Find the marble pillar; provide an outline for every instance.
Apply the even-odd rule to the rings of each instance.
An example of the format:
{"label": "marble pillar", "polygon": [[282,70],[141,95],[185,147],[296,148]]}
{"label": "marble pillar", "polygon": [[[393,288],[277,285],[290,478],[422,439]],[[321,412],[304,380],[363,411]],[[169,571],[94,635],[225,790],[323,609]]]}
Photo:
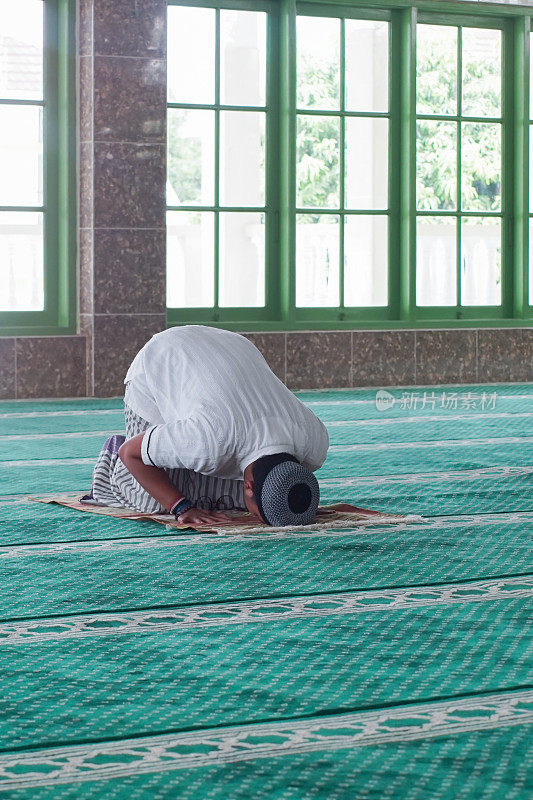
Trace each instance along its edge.
{"label": "marble pillar", "polygon": [[87,395],[103,396],[122,394],[125,371],[136,352],[155,333],[166,328],[165,280],[166,90],[166,1],[157,0],[79,0],[79,162],[80,330],[87,338]]}

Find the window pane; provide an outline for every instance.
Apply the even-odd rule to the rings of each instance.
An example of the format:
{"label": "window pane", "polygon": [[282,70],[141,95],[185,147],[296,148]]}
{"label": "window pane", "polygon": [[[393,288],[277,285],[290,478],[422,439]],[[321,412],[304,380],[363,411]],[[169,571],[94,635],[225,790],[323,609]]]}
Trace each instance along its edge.
{"label": "window pane", "polygon": [[0,98],[9,99],[43,100],[43,17],[44,3],[40,0],[16,0],[16,2],[0,2]]}
{"label": "window pane", "polygon": [[339,217],[334,215],[302,215],[297,215],[296,248],[296,307],[336,307],[339,303]]}
{"label": "window pane", "polygon": [[265,221],[264,214],[253,212],[222,212],[220,216],[220,264],[219,268],[220,284],[220,307],[261,307],[265,305]]}
{"label": "window pane", "polygon": [[417,254],[416,277],[416,302],[418,306],[455,306],[457,301],[456,292],[456,218],[436,217],[419,217],[417,221]]}
{"label": "window pane", "polygon": [[37,106],[18,106],[0,105],[0,205],[41,205],[43,201],[42,163],[43,159],[42,130],[42,108]]}
{"label": "window pane", "polygon": [[[384,112],[388,111],[389,45],[389,23],[377,21],[345,19],[346,105],[348,111],[375,111]],[[364,74],[364,80],[360,79]]]}
{"label": "window pane", "polygon": [[388,219],[384,216],[349,215],[345,217],[344,251],[345,255],[344,282],[344,305],[361,307],[370,306],[386,306],[388,302],[388,288],[387,284],[388,268],[388,241],[387,237]]}
{"label": "window pane", "polygon": [[215,100],[215,10],[170,5],[168,9],[168,29],[167,44],[168,98],[170,102],[211,104]]}
{"label": "window pane", "polygon": [[320,109],[340,109],[339,89],[340,57],[340,20],[327,18],[298,16],[297,21],[297,102],[299,108]]}
{"label": "window pane", "polygon": [[462,206],[464,210],[498,210],[501,206],[501,125],[496,123],[462,123],[462,179],[461,183],[462,197]]}
{"label": "window pane", "polygon": [[339,206],[339,119],[335,117],[311,116],[300,115],[298,119],[297,146],[298,169],[297,174],[297,205],[303,207],[331,208]]}
{"label": "window pane", "polygon": [[266,65],[266,13],[260,12],[221,10],[220,14],[221,90],[221,102],[225,104],[248,105],[265,105]]}
{"label": "window pane", "polygon": [[354,118],[346,118],[345,139],[346,207],[352,209],[386,209],[388,202],[388,119]]}
{"label": "window pane", "polygon": [[417,208],[424,210],[451,210],[457,207],[457,124],[453,122],[448,122],[421,120],[417,124]]}
{"label": "window pane", "polygon": [[0,212],[0,284],[2,288],[0,295],[0,311],[38,311],[44,309],[43,270],[43,213],[27,212]]}
{"label": "window pane", "polygon": [[168,166],[167,201],[168,205],[195,204],[212,205],[214,201],[214,157],[215,153],[214,136],[215,112],[207,110],[168,109]]}
{"label": "window pane", "polygon": [[461,251],[462,255],[461,274],[461,305],[499,305],[501,301],[501,223],[499,219],[477,217],[479,218],[462,218],[462,236]]}
{"label": "window pane", "polygon": [[212,307],[214,301],[214,212],[204,212],[169,211],[167,215],[167,307],[180,308]]}
{"label": "window pane", "polygon": [[495,30],[472,28],[463,28],[462,35],[462,115],[469,116],[496,117],[501,115],[501,31]]}
{"label": "window pane", "polygon": [[220,202],[225,205],[242,206],[264,206],[265,168],[265,114],[261,112],[225,111],[220,114],[221,137],[220,172]]}
{"label": "window pane", "polygon": [[417,112],[421,114],[448,114],[455,115],[457,111],[457,27],[427,25],[421,24],[417,26]]}

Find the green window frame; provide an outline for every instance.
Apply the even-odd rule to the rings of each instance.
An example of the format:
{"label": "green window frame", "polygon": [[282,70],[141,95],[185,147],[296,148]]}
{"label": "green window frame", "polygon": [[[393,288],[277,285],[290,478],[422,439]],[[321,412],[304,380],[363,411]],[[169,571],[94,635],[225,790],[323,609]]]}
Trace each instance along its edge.
{"label": "green window frame", "polygon": [[[416,306],[415,315],[421,319],[454,318],[458,319],[501,318],[510,299],[508,295],[509,285],[508,277],[503,269],[501,277],[501,303],[493,306],[471,305],[460,303],[464,293],[461,270],[462,264],[462,232],[464,222],[475,219],[488,219],[500,221],[500,244],[502,267],[508,253],[512,252],[512,236],[507,222],[512,212],[508,195],[510,188],[509,182],[504,179],[509,173],[509,169],[503,170],[507,160],[504,153],[512,125],[511,86],[505,86],[505,77],[510,73],[509,44],[505,23],[498,20],[480,20],[472,17],[453,21],[431,13],[418,15],[417,23],[446,27],[450,26],[457,31],[457,88],[456,97],[457,109],[455,114],[431,114],[415,112],[415,125],[421,122],[444,123],[455,127],[456,155],[455,195],[456,201],[454,210],[421,210],[417,204],[416,213],[417,222],[425,218],[438,218],[455,222],[455,244],[456,252],[455,267],[456,303],[448,306]],[[465,28],[501,31],[502,78],[501,111],[499,115],[487,116],[464,114],[462,93],[463,75],[463,41]],[[499,126],[501,147],[500,167],[501,175],[500,207],[496,210],[468,210],[463,207],[463,130],[468,126]]]}
{"label": "green window frame", "polygon": [[44,245],[43,259],[44,277],[44,309],[40,311],[0,311],[0,335],[44,335],[73,333],[76,329],[76,230],[75,226],[76,208],[76,120],[75,9],[73,0],[44,0],[43,101],[8,99],[0,99],[0,104],[19,105],[41,105],[43,109],[43,201],[41,206],[0,206],[0,211],[37,211],[43,213]]}
{"label": "green window frame", "polygon": [[[529,109],[529,114],[524,113],[523,125],[518,130],[516,140],[516,148],[517,158],[523,153],[524,165],[522,181],[517,184],[516,191],[519,196],[519,200],[529,212],[526,216],[526,231],[522,230],[519,223],[517,229],[517,239],[518,259],[523,252],[523,285],[518,285],[517,289],[518,293],[523,295],[525,305],[528,310],[530,316],[533,316],[533,178],[531,169],[533,149],[533,31],[532,18],[524,19],[523,36],[518,37],[516,44],[520,59],[524,65],[524,72],[515,76],[517,100],[520,109]],[[524,178],[524,173],[529,176],[529,186]]]}
{"label": "green window frame", "polygon": [[[213,75],[215,87],[214,103],[167,102],[167,114],[172,114],[173,110],[209,111],[213,113],[215,118],[214,139],[214,202],[207,205],[199,203],[174,205],[166,204],[167,212],[190,213],[208,212],[214,216],[214,303],[212,308],[190,308],[168,309],[169,322],[195,322],[200,319],[212,323],[220,322],[225,325],[237,319],[247,323],[267,322],[276,312],[278,294],[276,260],[276,245],[278,220],[277,205],[279,194],[277,173],[273,166],[276,161],[279,114],[277,85],[278,81],[276,48],[278,40],[276,5],[275,0],[232,0],[225,2],[169,0],[168,6],[181,6],[213,9],[215,13],[215,36],[216,46]],[[221,56],[220,47],[221,25],[220,10],[264,12],[267,16],[267,50],[271,58],[267,59],[266,82],[266,96],[264,105],[225,103],[221,102]],[[260,214],[264,217],[265,237],[265,307],[228,308],[220,305],[220,216],[225,213],[243,213]],[[239,206],[221,203],[220,170],[221,115],[225,112],[264,113],[266,130],[265,145],[266,164],[265,175],[265,203],[259,206]]]}
{"label": "green window frame", "polygon": [[[316,110],[299,107],[297,102],[295,107],[296,125],[301,118],[325,117],[339,120],[339,205],[334,208],[309,208],[296,202],[294,212],[297,221],[299,217],[330,215],[339,219],[339,266],[339,303],[337,307],[322,308],[295,305],[294,317],[297,321],[313,323],[320,314],[334,322],[341,320],[365,320],[380,317],[387,318],[392,312],[391,298],[393,294],[391,285],[387,286],[387,305],[368,307],[363,306],[353,307],[345,303],[346,225],[350,217],[385,217],[387,222],[388,253],[393,252],[397,236],[394,216],[396,188],[394,174],[395,161],[393,148],[398,129],[398,117],[392,101],[390,73],[390,54],[393,49],[393,32],[390,12],[377,10],[371,11],[356,8],[336,9],[326,5],[314,5],[310,3],[298,3],[296,16],[338,18],[340,26],[339,110]],[[387,111],[348,110],[346,106],[346,44],[345,29],[347,20],[367,20],[388,23],[389,75],[389,86]],[[348,139],[348,126],[352,120],[388,121],[387,138],[388,161],[387,202],[384,207],[365,207],[357,208],[349,205],[346,193],[346,147]],[[297,281],[297,246],[296,242],[295,272]],[[386,271],[390,282],[390,269]]]}
{"label": "green window frame", "polygon": [[[533,123],[529,110],[530,78],[529,74],[531,10],[521,6],[477,5],[459,0],[365,0],[273,0],[259,4],[250,0],[168,0],[171,5],[268,11],[267,172],[266,304],[264,308],[168,309],[168,324],[203,323],[237,329],[260,330],[326,328],[369,328],[503,326],[531,325],[533,296],[529,291],[529,230],[533,228],[533,207],[529,208],[529,144]],[[388,306],[303,308],[296,306],[296,214],[313,212],[296,206],[296,126],[299,112],[296,100],[296,22],[298,15],[332,17],[342,19],[368,19],[389,21],[389,107],[386,113],[359,114],[346,111],[343,98],[339,109],[328,113],[342,120],[348,116],[382,116],[389,120],[389,153],[388,207],[379,211],[347,209],[343,203],[343,124],[341,128],[340,159],[340,207],[320,211],[344,219],[346,214],[386,214],[388,218]],[[502,131],[502,210],[474,215],[459,208],[452,213],[458,220],[472,216],[493,216],[502,220],[502,267],[501,306],[416,306],[416,227],[419,214],[416,205],[416,23],[462,27],[484,27],[502,30]],[[343,227],[340,223],[339,258],[340,299],[342,303]],[[456,268],[459,282],[460,246],[458,242]],[[455,121],[461,125],[460,106]]]}

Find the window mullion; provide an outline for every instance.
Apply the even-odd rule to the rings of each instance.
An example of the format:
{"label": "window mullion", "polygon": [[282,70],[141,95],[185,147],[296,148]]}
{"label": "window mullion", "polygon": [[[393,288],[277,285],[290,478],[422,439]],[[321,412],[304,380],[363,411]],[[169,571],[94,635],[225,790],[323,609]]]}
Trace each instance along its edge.
{"label": "window mullion", "polygon": [[[64,242],[59,230],[61,218],[60,202],[65,203],[69,185],[64,185],[65,173],[65,166],[61,159],[63,149],[60,145],[60,134],[64,134],[64,130],[60,132],[59,108],[60,98],[60,71],[64,90],[65,69],[69,66],[63,62],[66,54],[64,38],[66,21],[65,17],[66,9],[63,3],[58,1],[44,3],[43,89],[44,93],[43,116],[43,206],[45,210],[43,216],[44,238],[44,311],[59,318],[59,291],[60,271],[65,260]],[[63,315],[68,317],[68,308],[64,308]],[[67,143],[62,135],[63,147]],[[68,216],[65,212],[64,221],[68,221]],[[64,235],[68,236],[68,228]]]}
{"label": "window mullion", "polygon": [[398,319],[400,315],[400,270],[401,230],[400,220],[401,198],[400,170],[401,158],[401,94],[402,90],[401,81],[401,34],[399,14],[395,13],[392,17],[389,33],[389,49],[390,53],[389,70],[389,148],[388,190],[389,194],[388,207],[388,302],[392,319]]}
{"label": "window mullion", "polygon": [[417,12],[416,8],[409,8],[399,12],[400,18],[401,51],[400,76],[400,110],[401,120],[400,139],[401,143],[400,166],[400,247],[399,251],[400,261],[400,320],[414,320],[416,280],[415,270],[416,264],[416,34]]}
{"label": "window mullion", "polygon": [[[502,32],[502,115],[501,134],[502,148],[501,152],[502,162],[502,225],[501,229],[502,243],[501,268],[501,301],[504,317],[512,316],[516,298],[516,290],[520,290],[523,281],[515,273],[515,261],[521,257],[514,233],[515,223],[521,215],[519,194],[523,176],[515,175],[514,155],[516,143],[514,138],[518,133],[519,125],[517,115],[521,104],[518,88],[514,86],[514,65],[515,49],[514,32],[509,25],[504,25]],[[520,82],[523,86],[523,77]]]}
{"label": "window mullion", "polygon": [[341,17],[340,24],[340,82],[339,86],[340,96],[340,106],[341,114],[339,120],[340,124],[339,135],[339,206],[340,210],[339,227],[339,299],[340,319],[344,318],[342,312],[344,308],[344,242],[345,220],[344,212],[345,204],[345,91],[345,20]]}
{"label": "window mullion", "polygon": [[505,259],[508,263],[508,269],[503,277],[505,294],[504,305],[509,315],[518,318],[524,317],[528,302],[528,279],[529,185],[529,136],[530,130],[529,115],[529,37],[530,21],[529,17],[515,19],[506,34],[504,55],[506,80],[505,89],[509,88],[512,94],[513,106],[511,119],[505,107],[508,146],[505,150],[508,160],[505,173],[506,205],[512,205],[512,229],[508,233],[513,243],[512,258]]}
{"label": "window mullion", "polygon": [[219,313],[219,270],[220,248],[219,238],[220,236],[220,214],[219,210],[220,200],[220,77],[221,73],[220,68],[220,9],[216,8],[215,37],[215,144],[214,164],[215,176],[215,195],[214,200],[215,204],[214,229],[214,317],[217,321]]}
{"label": "window mullion", "polygon": [[462,71],[462,27],[458,27],[457,36],[457,123],[456,182],[456,205],[457,209],[456,224],[456,316],[459,318],[461,314],[462,292],[461,272],[462,264],[462,180],[461,176],[462,170],[462,80],[463,76]]}
{"label": "window mullion", "polygon": [[266,121],[266,161],[267,167],[265,177],[266,232],[265,247],[265,301],[268,317],[280,319],[280,233],[279,152],[279,85],[280,81],[279,68],[279,39],[280,33],[279,16],[276,10],[268,15],[267,50],[271,55],[266,64],[266,107],[268,111]]}
{"label": "window mullion", "polygon": [[280,280],[280,305],[282,321],[291,323],[295,315],[295,258],[296,188],[296,0],[280,0],[280,82],[279,97],[280,119]]}

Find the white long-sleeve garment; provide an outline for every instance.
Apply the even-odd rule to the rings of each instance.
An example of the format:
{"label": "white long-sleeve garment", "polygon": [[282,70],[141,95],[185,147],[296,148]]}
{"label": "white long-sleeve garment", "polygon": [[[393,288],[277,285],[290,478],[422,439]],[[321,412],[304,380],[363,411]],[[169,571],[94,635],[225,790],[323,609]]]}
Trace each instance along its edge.
{"label": "white long-sleeve garment", "polygon": [[245,467],[260,457],[280,452],[288,452],[313,471],[322,466],[327,454],[329,439],[325,426],[273,373],[256,347],[243,336],[226,330],[191,325],[171,328],[154,336],[135,357],[126,376],[126,402],[138,415],[152,424],[144,435],[141,452],[144,463],[160,467],[184,468],[225,478],[242,479]]}

